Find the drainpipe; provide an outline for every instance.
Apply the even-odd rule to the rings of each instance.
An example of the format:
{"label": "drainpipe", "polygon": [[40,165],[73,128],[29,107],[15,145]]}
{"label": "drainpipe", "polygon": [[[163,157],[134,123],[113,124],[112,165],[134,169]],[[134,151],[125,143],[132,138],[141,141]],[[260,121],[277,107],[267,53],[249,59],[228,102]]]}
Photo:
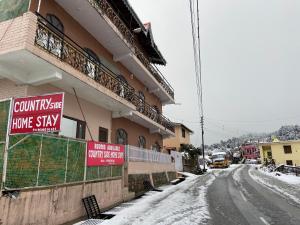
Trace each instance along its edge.
{"label": "drainpipe", "polygon": [[38,6],[37,10],[38,14],[40,12],[41,0],[38,1]]}

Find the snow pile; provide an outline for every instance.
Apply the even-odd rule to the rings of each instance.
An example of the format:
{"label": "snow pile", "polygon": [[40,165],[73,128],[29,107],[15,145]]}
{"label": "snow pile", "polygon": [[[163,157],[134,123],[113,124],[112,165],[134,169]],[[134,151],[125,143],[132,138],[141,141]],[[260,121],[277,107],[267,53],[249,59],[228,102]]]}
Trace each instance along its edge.
{"label": "snow pile", "polygon": [[184,224],[194,225],[202,223],[209,219],[208,205],[205,197],[208,185],[210,185],[215,178],[209,175],[205,176],[197,176],[195,175],[187,177],[185,181],[175,186],[168,186],[163,192],[151,194],[144,197],[129,207],[126,208],[119,212],[116,216],[109,220],[103,222],[101,225],[118,225],[123,224],[144,225],[186,225]]}
{"label": "snow pile", "polygon": [[[300,185],[300,176],[296,176],[292,174],[286,174],[278,172],[269,172],[265,170],[263,168],[259,170],[266,175],[270,176],[287,183],[292,184]],[[275,175],[277,174],[281,175],[279,176]]]}
{"label": "snow pile", "polygon": [[257,170],[253,167],[249,172],[250,177],[254,180],[264,185],[276,193],[282,195],[280,196],[286,197],[294,201],[294,202],[299,204],[300,201],[299,184],[295,185],[290,183],[288,183],[285,181],[292,182],[298,182],[295,178],[299,179],[298,178],[298,177],[291,178],[290,175],[285,175],[285,178],[281,178],[270,173],[257,169]]}
{"label": "snow pile", "polygon": [[235,182],[240,183],[241,179],[241,172],[243,168],[242,166],[236,168],[239,168],[233,173],[233,177],[234,181],[237,181]]}

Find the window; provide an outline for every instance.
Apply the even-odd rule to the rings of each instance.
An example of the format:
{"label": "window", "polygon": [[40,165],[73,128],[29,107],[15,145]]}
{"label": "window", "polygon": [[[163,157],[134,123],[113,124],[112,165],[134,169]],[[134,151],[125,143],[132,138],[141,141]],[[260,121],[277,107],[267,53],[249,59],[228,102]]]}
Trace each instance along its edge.
{"label": "window", "polygon": [[62,23],[56,16],[51,14],[47,14],[46,16],[46,20],[51,24],[50,29],[56,34],[54,34],[50,32],[42,37],[43,40],[41,41],[42,43],[41,44],[45,46],[52,54],[60,58],[61,58],[62,54],[63,45],[64,27]]}
{"label": "window", "polygon": [[156,143],[152,146],[152,150],[159,152],[161,151],[161,148],[158,142],[154,142]]}
{"label": "window", "polygon": [[87,48],[84,48],[84,52],[85,51],[87,56],[89,60],[87,60],[86,67],[86,74],[90,77],[94,79],[95,79],[96,75],[96,65],[94,64],[99,64],[100,62],[100,61],[98,57],[95,52],[94,53],[91,49]]}
{"label": "window", "polygon": [[285,145],[287,146],[283,146],[284,150],[284,153],[287,154],[291,154],[292,152],[291,146],[289,145]]}
{"label": "window", "polygon": [[120,83],[119,88],[119,96],[124,98],[125,96],[126,87],[128,86],[128,82],[127,81],[123,75],[119,75],[118,74],[117,79]]}
{"label": "window", "polygon": [[120,144],[127,145],[128,143],[128,137],[127,132],[123,129],[118,129],[116,132],[116,144]]}
{"label": "window", "polygon": [[138,141],[138,147],[142,148],[146,148],[146,140],[144,136],[139,136]]}
{"label": "window", "polygon": [[85,139],[85,135],[86,123],[83,121],[75,119],[70,117],[64,116],[62,119],[61,127],[61,131],[59,134],[64,136],[74,138]]}
{"label": "window", "polygon": [[47,21],[55,28],[62,33],[64,33],[64,27],[62,23],[55,15],[51,14],[47,14],[46,17]]}
{"label": "window", "polygon": [[107,144],[108,140],[108,129],[101,127],[99,127],[99,139],[97,139],[101,142],[106,142]]}
{"label": "window", "polygon": [[145,109],[145,97],[142,91],[139,91],[138,94],[139,101],[138,106],[138,108],[137,108],[139,112],[143,113]]}
{"label": "window", "polygon": [[293,161],[291,160],[286,160],[286,165],[290,165],[293,166]]}
{"label": "window", "polygon": [[185,138],[185,130],[186,129],[182,128],[182,137]]}

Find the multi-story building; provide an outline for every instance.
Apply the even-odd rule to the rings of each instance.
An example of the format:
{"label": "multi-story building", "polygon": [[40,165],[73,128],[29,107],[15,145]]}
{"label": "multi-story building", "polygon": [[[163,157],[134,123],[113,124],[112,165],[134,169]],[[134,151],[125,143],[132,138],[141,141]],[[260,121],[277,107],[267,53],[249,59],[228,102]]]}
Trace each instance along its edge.
{"label": "multi-story building", "polygon": [[[159,50],[153,39],[151,24],[143,24],[126,0],[3,0],[0,4],[0,100],[15,97],[39,95],[56,92],[65,92],[64,114],[61,131],[58,135],[79,140],[97,140],[105,142],[135,146],[144,149],[151,149],[159,152],[163,145],[163,137],[173,136],[175,131],[173,123],[162,114],[162,106],[174,103],[174,90],[154,64],[166,65],[166,61]],[[104,207],[108,207],[122,200],[122,189],[129,181],[125,178],[116,177],[104,182],[110,182],[105,187],[101,184],[92,183],[88,189],[83,188],[82,196],[95,189],[109,193],[107,198],[100,200]],[[65,214],[56,214],[52,219],[43,211],[44,215],[39,214],[40,224],[47,223],[55,224],[64,222],[82,214],[82,207],[78,199],[69,204],[79,205],[76,210]],[[134,165],[131,169],[129,164],[123,169],[139,175],[138,168],[146,168],[142,165]],[[167,172],[173,168],[169,165],[154,168],[156,172]],[[22,224],[16,219],[6,224]],[[83,185],[72,190],[75,194]],[[27,200],[22,194],[23,199],[24,207]],[[49,198],[54,196],[41,193]],[[100,174],[99,170],[93,173]],[[115,173],[111,170],[111,175]]]}
{"label": "multi-story building", "polygon": [[181,123],[175,123],[175,136],[163,139],[163,144],[164,148],[169,154],[171,150],[175,151],[179,151],[182,144],[191,144],[190,139],[190,137],[193,133],[193,131],[183,124]]}
{"label": "multi-story building", "polygon": [[263,162],[267,160],[274,160],[275,164],[279,165],[280,164],[288,165],[295,166],[293,165],[299,166],[300,164],[300,150],[299,152],[300,145],[300,141],[298,140],[293,140],[289,141],[283,141],[264,143],[259,143],[260,156],[262,161]]}

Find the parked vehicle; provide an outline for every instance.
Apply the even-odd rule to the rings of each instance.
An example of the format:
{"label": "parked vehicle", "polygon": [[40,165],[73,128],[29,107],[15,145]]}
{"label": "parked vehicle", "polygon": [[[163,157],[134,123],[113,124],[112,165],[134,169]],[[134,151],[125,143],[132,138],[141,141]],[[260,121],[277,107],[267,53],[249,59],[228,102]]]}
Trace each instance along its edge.
{"label": "parked vehicle", "polygon": [[214,152],[216,153],[212,153],[212,158],[211,156],[212,162],[210,166],[212,168],[225,168],[229,167],[229,157],[227,153],[225,152]]}

